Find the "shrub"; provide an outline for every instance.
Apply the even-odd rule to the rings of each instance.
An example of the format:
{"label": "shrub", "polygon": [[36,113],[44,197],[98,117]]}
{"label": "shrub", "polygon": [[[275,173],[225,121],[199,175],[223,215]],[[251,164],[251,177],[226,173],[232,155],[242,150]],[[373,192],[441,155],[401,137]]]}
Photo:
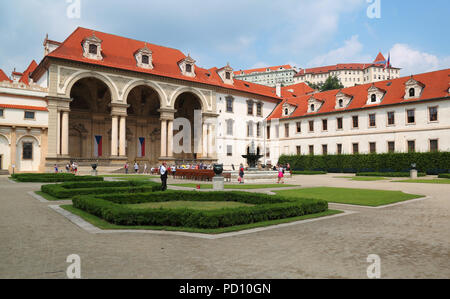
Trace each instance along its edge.
{"label": "shrub", "polygon": [[161,186],[157,183],[145,181],[106,181],[102,182],[72,182],[60,184],[41,185],[41,191],[57,198],[69,198],[78,195],[98,194],[117,193],[131,193],[150,192],[161,191]]}
{"label": "shrub", "polygon": [[[119,225],[147,225],[170,226],[204,228],[218,228],[293,217],[322,212],[328,210],[328,203],[324,200],[308,199],[295,200],[274,196],[241,192],[199,192],[181,191],[175,192],[169,191],[167,192],[160,192],[137,194],[112,194],[96,196],[78,196],[73,199],[74,207],[95,215],[111,223]],[[123,206],[123,204],[165,201],[173,201],[176,200],[201,201],[234,201],[254,204],[257,206],[249,207],[228,208],[209,211],[202,211],[191,209],[171,209],[161,208],[133,209]]]}
{"label": "shrub", "polygon": [[295,170],[291,172],[293,173],[291,174],[298,175],[320,175],[327,174],[327,172],[325,171],[308,171],[302,170],[304,171]]}
{"label": "shrub", "polygon": [[411,168],[411,164],[415,163],[418,171],[424,173],[431,174],[448,173],[450,169],[450,152],[432,152],[428,153],[396,153],[374,154],[338,155],[311,156],[307,155],[286,156],[286,155],[280,157],[279,164],[290,164],[292,169],[305,170],[321,170],[336,173],[344,172],[345,173],[370,172],[408,172]]}
{"label": "shrub", "polygon": [[[367,172],[363,173],[357,173],[356,176],[360,176],[377,177],[410,177],[410,173],[408,172]],[[418,173],[419,178],[420,177],[423,177],[427,175],[424,173]]]}
{"label": "shrub", "polygon": [[13,174],[11,177],[15,180],[22,182],[58,182],[79,181],[103,181],[103,177],[89,176],[75,176],[74,174],[64,173],[22,173],[20,174]]}
{"label": "shrub", "polygon": [[438,176],[439,178],[450,179],[450,173],[445,173],[441,174]]}

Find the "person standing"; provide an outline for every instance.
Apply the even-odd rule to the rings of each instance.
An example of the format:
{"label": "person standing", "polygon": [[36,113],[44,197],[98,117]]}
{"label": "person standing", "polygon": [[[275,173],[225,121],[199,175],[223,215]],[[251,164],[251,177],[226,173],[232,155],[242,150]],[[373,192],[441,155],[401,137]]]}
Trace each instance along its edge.
{"label": "person standing", "polygon": [[138,174],[139,170],[139,166],[137,162],[135,162],[134,165],[134,169],[136,174]]}
{"label": "person standing", "polygon": [[176,167],[174,164],[171,168],[171,170],[174,180],[176,177]]}
{"label": "person standing", "polygon": [[239,182],[240,184],[244,184],[244,169],[243,164],[240,164],[239,171]]}
{"label": "person standing", "polygon": [[58,165],[56,164],[55,163],[54,168],[55,173],[59,173]]}
{"label": "person standing", "polygon": [[159,172],[160,172],[160,176],[162,184],[162,191],[166,191],[167,189],[167,180],[168,174],[167,165],[164,161],[163,163],[160,167]]}
{"label": "person standing", "polygon": [[143,174],[147,174],[147,165],[145,162],[144,167]]}
{"label": "person standing", "polygon": [[281,181],[282,184],[284,184],[284,170],[282,166],[280,165],[279,164],[278,173],[278,179],[277,183],[278,185]]}
{"label": "person standing", "polygon": [[124,166],[125,172],[125,174],[128,174],[128,170],[129,166],[127,161]]}

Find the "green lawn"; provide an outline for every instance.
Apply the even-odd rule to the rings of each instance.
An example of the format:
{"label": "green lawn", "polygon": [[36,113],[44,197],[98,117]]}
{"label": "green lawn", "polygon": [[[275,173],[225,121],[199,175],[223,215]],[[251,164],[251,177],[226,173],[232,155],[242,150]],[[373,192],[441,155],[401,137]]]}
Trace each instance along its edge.
{"label": "green lawn", "polygon": [[450,179],[416,179],[414,180],[411,179],[407,180],[399,180],[394,182],[407,183],[419,183],[436,184],[450,184]]}
{"label": "green lawn", "polygon": [[389,178],[379,177],[369,177],[347,176],[336,176],[332,178],[343,178],[350,179],[354,181],[374,181],[389,180]]}
{"label": "green lawn", "polygon": [[387,191],[381,190],[359,189],[340,188],[322,187],[316,188],[309,188],[289,190],[274,191],[277,195],[295,198],[311,198],[322,199],[332,203],[337,203],[367,206],[371,206],[375,207],[418,198],[425,197],[422,195],[413,195],[404,193],[400,191]]}
{"label": "green lawn", "polygon": [[216,234],[245,230],[259,227],[263,227],[280,224],[328,216],[342,213],[342,211],[330,210],[320,213],[290,218],[268,221],[249,224],[215,229],[204,229],[180,227],[160,226],[123,226],[111,224],[100,218],[73,207],[72,205],[61,205],[62,208],[78,216],[95,226],[101,229],[110,230],[126,229],[131,230],[153,230],[176,231],[180,231],[197,233]]}
{"label": "green lawn", "polygon": [[39,195],[45,199],[49,201],[55,201],[70,200],[69,198],[65,198],[63,199],[57,198],[49,194],[45,193],[41,191],[35,191],[35,194]]}
{"label": "green lawn", "polygon": [[152,179],[159,178],[159,176],[145,175],[141,175],[131,174],[127,175],[123,174],[119,174],[117,175],[100,175],[100,176],[105,178],[107,177],[112,178],[116,178],[122,180],[147,180]]}
{"label": "green lawn", "polygon": [[211,201],[207,202],[197,201],[170,201],[168,202],[152,202],[137,204],[129,204],[123,205],[133,209],[160,208],[181,209],[209,210],[213,210],[226,208],[247,207],[255,205],[237,202],[231,202]]}
{"label": "green lawn", "polygon": [[[299,187],[298,185],[276,184],[227,184],[226,186],[225,184],[225,189],[272,189],[276,188],[293,187]],[[170,184],[173,186],[185,187],[190,188],[196,188],[197,184],[193,183],[188,183],[184,184]],[[210,184],[200,184],[200,189],[212,189],[214,185]]]}

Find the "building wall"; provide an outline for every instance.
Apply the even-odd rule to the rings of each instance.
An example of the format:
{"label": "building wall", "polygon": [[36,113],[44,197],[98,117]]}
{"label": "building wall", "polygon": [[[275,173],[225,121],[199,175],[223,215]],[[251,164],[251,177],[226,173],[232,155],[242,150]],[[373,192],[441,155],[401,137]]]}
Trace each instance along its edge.
{"label": "building wall", "polygon": [[277,83],[281,83],[285,86],[295,84],[294,76],[297,72],[293,69],[285,69],[281,70],[277,70],[273,71],[272,70],[264,72],[257,72],[249,74],[239,75],[235,75],[235,78],[241,80],[268,86],[275,87]]}
{"label": "building wall", "polygon": [[[290,120],[280,120],[280,140],[270,140],[270,146],[272,150],[281,149],[281,154],[297,154],[297,146],[301,146],[301,154],[305,155],[309,154],[309,146],[314,144],[314,154],[319,155],[323,154],[321,145],[327,145],[329,154],[337,154],[337,144],[342,144],[344,154],[352,154],[353,143],[359,143],[359,153],[369,153],[369,143],[376,142],[376,153],[388,153],[388,142],[395,141],[395,152],[408,152],[407,141],[415,140],[416,152],[428,152],[430,148],[430,139],[438,139],[438,150],[443,151],[450,151],[450,130],[450,101],[440,100],[442,101],[430,101],[412,104],[376,108],[325,115],[320,115]],[[429,107],[438,107],[438,120],[434,122],[429,121]],[[415,109],[415,124],[408,124],[406,110]],[[395,112],[395,125],[387,125],[387,112]],[[376,114],[376,127],[369,127],[369,114]],[[359,128],[352,128],[352,116],[359,116]],[[337,130],[337,121],[339,117],[343,117],[343,130]],[[289,123],[289,138],[285,138],[284,123]],[[328,127],[327,132],[322,129],[322,119],[327,119]],[[309,121],[314,121],[314,132],[309,132]],[[296,132],[296,122],[301,122],[301,133]],[[278,155],[274,159],[278,160]]]}

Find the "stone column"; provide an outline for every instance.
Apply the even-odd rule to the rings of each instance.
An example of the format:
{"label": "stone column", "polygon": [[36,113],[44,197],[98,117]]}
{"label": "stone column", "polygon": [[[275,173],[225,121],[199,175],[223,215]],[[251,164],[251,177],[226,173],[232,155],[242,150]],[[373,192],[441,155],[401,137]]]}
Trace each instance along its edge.
{"label": "stone column", "polygon": [[163,119],[161,119],[161,157],[167,157],[167,120]]}
{"label": "stone column", "polygon": [[173,157],[173,120],[168,120],[167,135],[167,157]]}
{"label": "stone column", "polygon": [[59,110],[57,113],[57,128],[56,126],[57,134],[57,150],[56,154],[59,155],[61,155],[61,113]]}
{"label": "stone column", "polygon": [[202,157],[204,158],[208,157],[208,124],[204,123],[203,124],[202,142],[203,145],[202,150]]}
{"label": "stone column", "polygon": [[69,112],[67,111],[63,111],[62,114],[61,129],[62,127],[61,134],[61,155],[66,156],[70,155],[69,154]]}
{"label": "stone column", "polygon": [[122,157],[126,156],[126,118],[125,116],[121,116],[120,119],[120,123],[119,142],[119,156],[123,156]]}
{"label": "stone column", "polygon": [[111,156],[117,156],[118,154],[118,121],[119,117],[115,115],[113,116],[112,117],[112,121],[111,140]]}
{"label": "stone column", "polygon": [[11,137],[10,154],[10,163],[9,170],[12,175],[13,172],[12,165],[15,165],[15,169],[14,172],[18,171],[17,170],[18,165],[16,163],[16,151],[17,147],[16,142],[17,142],[16,131],[16,127],[13,126],[11,132],[10,139]]}
{"label": "stone column", "polygon": [[210,124],[208,126],[207,150],[208,156],[209,158],[213,158],[214,151],[213,150],[213,139],[214,137],[213,126],[214,125]]}

